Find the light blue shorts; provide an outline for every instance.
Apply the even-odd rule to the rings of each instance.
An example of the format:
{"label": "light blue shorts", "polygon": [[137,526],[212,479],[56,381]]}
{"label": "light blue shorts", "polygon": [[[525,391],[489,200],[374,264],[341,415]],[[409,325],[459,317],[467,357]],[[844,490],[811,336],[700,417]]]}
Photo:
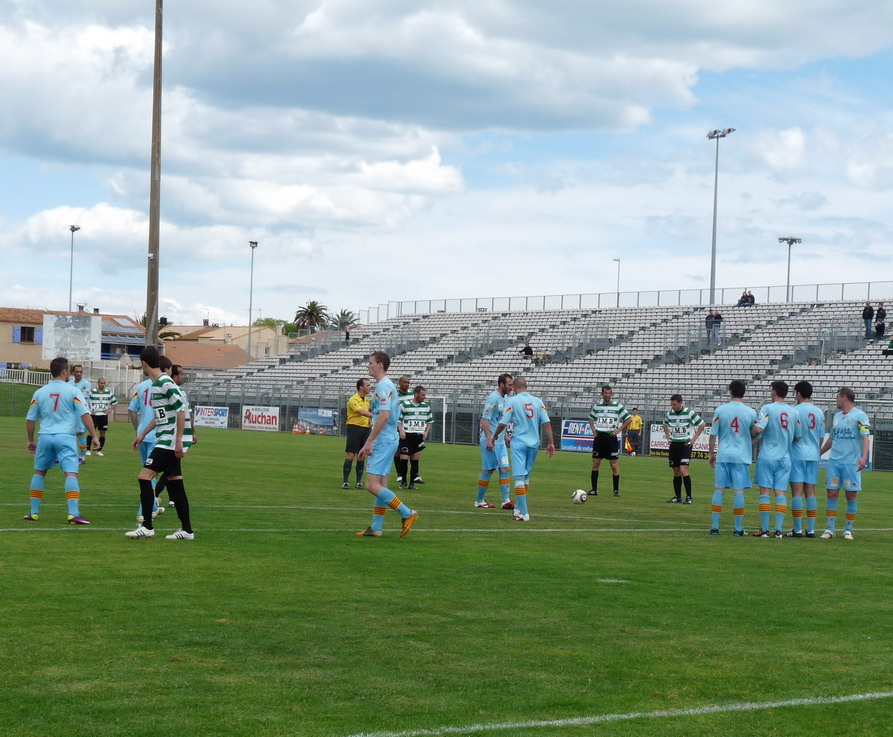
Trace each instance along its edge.
{"label": "light blue shorts", "polygon": [[789,482],[791,467],[791,462],[789,458],[771,459],[770,460],[758,459],[756,466],[755,477],[756,484],[761,487],[776,490],[786,490]]}
{"label": "light blue shorts", "polygon": [[528,446],[516,440],[512,443],[511,450],[511,458],[512,476],[516,478],[524,476],[529,476],[532,472],[539,450],[539,446]]}
{"label": "light blue shorts", "polygon": [[78,473],[79,469],[77,440],[75,436],[70,434],[52,434],[46,435],[40,434],[38,440],[34,465],[36,471],[46,471],[53,468],[57,459],[63,473]]}
{"label": "light blue shorts", "polygon": [[715,470],[715,489],[722,489],[730,488],[734,490],[740,490],[752,488],[749,472],[749,465],[742,463],[716,463]]}
{"label": "light blue shorts", "polygon": [[861,491],[861,473],[857,469],[856,464],[844,464],[834,461],[828,461],[826,480],[826,488],[832,490],[840,489],[842,487],[845,492],[856,492]]}
{"label": "light blue shorts", "polygon": [[482,456],[482,469],[490,471],[499,468],[508,468],[509,464],[509,460],[506,445],[503,437],[500,437],[494,445],[493,451],[487,450],[485,435],[481,434],[480,439],[480,444]]}
{"label": "light blue shorts", "polygon": [[809,461],[796,459],[792,459],[791,464],[790,483],[801,483],[815,485],[818,483],[819,469],[818,461]]}
{"label": "light blue shorts", "polygon": [[399,445],[399,437],[395,437],[392,441],[381,441],[377,437],[372,448],[372,454],[366,459],[366,474],[372,474],[382,476],[387,476],[390,474],[394,459],[396,453]]}

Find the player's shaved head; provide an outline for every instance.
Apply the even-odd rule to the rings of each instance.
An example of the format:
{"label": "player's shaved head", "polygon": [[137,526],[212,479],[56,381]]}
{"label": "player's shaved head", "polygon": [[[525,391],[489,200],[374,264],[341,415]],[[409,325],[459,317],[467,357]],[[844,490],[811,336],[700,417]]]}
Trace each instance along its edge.
{"label": "player's shaved head", "polygon": [[527,382],[525,378],[520,376],[514,378],[513,383],[514,388],[516,392],[524,392],[527,388]]}

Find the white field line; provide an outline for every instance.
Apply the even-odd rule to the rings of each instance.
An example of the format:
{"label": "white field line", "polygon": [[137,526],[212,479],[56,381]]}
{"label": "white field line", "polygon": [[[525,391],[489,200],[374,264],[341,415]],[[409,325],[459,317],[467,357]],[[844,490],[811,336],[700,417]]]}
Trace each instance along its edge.
{"label": "white field line", "polygon": [[455,735],[474,734],[492,731],[564,727],[569,726],[585,726],[641,719],[645,720],[756,711],[779,708],[828,705],[853,702],[887,699],[893,698],[893,692],[874,692],[869,693],[832,697],[812,697],[770,702],[747,702],[673,710],[660,710],[649,712],[636,712],[598,715],[554,720],[535,720],[424,729],[417,730],[366,732],[353,734],[346,737],[436,737],[442,735]]}

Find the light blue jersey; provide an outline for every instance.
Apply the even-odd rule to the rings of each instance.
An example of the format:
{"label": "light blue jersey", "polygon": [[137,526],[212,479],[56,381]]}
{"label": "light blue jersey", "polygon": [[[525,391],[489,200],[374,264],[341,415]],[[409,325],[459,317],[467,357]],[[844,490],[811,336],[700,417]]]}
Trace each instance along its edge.
{"label": "light blue jersey", "polygon": [[386,425],[375,439],[375,444],[384,443],[397,443],[399,436],[397,425],[400,419],[400,408],[397,389],[391,380],[385,375],[376,385],[371,401],[372,422],[374,427],[381,412],[389,410],[390,414]]}
{"label": "light blue jersey", "polygon": [[839,411],[834,415],[831,433],[832,444],[830,456],[830,460],[845,465],[856,465],[863,456],[863,442],[862,437],[870,434],[870,423],[867,414],[855,407],[846,413]]}
{"label": "light blue jersey", "polygon": [[92,387],[90,382],[86,378],[82,378],[79,382],[75,382],[73,377],[68,380],[81,392],[86,405],[92,412],[92,408],[90,402],[90,396],[92,392]]}
{"label": "light blue jersey", "polygon": [[503,424],[514,423],[512,443],[521,443],[526,446],[539,448],[540,443],[540,426],[550,421],[550,420],[542,401],[526,391],[505,399],[505,411],[499,423]]}
{"label": "light blue jersey", "polygon": [[738,463],[750,465],[752,461],[752,443],[751,428],[757,418],[757,412],[750,407],[739,401],[731,401],[716,408],[712,422],[711,435],[715,436],[718,442],[717,463]]}
{"label": "light blue jersey", "polygon": [[794,443],[791,453],[792,459],[818,462],[820,458],[820,449],[825,433],[825,417],[823,411],[811,403],[805,402],[796,405],[793,409],[796,413],[799,420],[802,435],[800,440]]}
{"label": "light blue jersey", "polygon": [[790,459],[791,449],[795,439],[802,436],[797,415],[793,407],[783,402],[773,402],[760,408],[758,418],[754,425],[764,431],[759,435],[760,441],[759,460],[764,461],[774,461],[786,459]]}
{"label": "light blue jersey", "polygon": [[[151,379],[146,379],[137,386],[128,408],[139,415],[139,420],[137,430],[137,435],[141,434],[145,429],[155,418],[154,410],[152,406],[151,397],[151,388],[153,383]],[[154,446],[156,441],[156,436],[154,428],[143,440],[143,445]]]}
{"label": "light blue jersey", "polygon": [[504,413],[507,397],[503,396],[498,390],[494,390],[487,398],[484,405],[481,416],[482,420],[487,419],[490,425],[491,435],[500,423]]}
{"label": "light blue jersey", "polygon": [[82,416],[90,414],[89,409],[81,393],[73,383],[67,383],[57,379],[38,389],[33,395],[26,419],[40,423],[39,435],[66,434],[73,435],[77,433]]}

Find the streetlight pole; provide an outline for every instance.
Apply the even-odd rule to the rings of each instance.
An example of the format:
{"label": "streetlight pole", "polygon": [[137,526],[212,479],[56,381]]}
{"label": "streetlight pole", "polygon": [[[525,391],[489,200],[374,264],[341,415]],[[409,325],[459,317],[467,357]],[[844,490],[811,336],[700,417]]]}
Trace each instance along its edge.
{"label": "streetlight pole", "polygon": [[248,362],[252,361],[251,350],[252,326],[253,296],[253,274],[254,252],[258,244],[256,241],[249,241],[249,246],[251,250],[250,284],[249,301],[248,350]]}
{"label": "streetlight pole", "polygon": [[803,241],[799,238],[791,237],[779,237],[777,241],[781,244],[783,243],[788,245],[787,269],[786,292],[786,301],[791,302],[790,285],[791,250],[791,249],[794,244],[799,244]]}
{"label": "streetlight pole", "polygon": [[73,270],[74,248],[74,233],[80,229],[80,226],[76,225],[70,225],[71,237],[70,273],[69,300],[69,313],[72,313],[72,301],[73,279]]}
{"label": "streetlight pole", "polygon": [[717,222],[718,190],[719,141],[736,130],[733,128],[727,128],[722,130],[712,130],[707,133],[707,139],[716,141],[715,170],[714,194],[711,263],[710,284],[710,304],[715,305],[716,261],[716,244]]}
{"label": "streetlight pole", "polygon": [[613,259],[617,264],[617,285],[616,289],[617,295],[617,302],[616,306],[619,308],[620,283],[621,259],[619,258],[615,258]]}

